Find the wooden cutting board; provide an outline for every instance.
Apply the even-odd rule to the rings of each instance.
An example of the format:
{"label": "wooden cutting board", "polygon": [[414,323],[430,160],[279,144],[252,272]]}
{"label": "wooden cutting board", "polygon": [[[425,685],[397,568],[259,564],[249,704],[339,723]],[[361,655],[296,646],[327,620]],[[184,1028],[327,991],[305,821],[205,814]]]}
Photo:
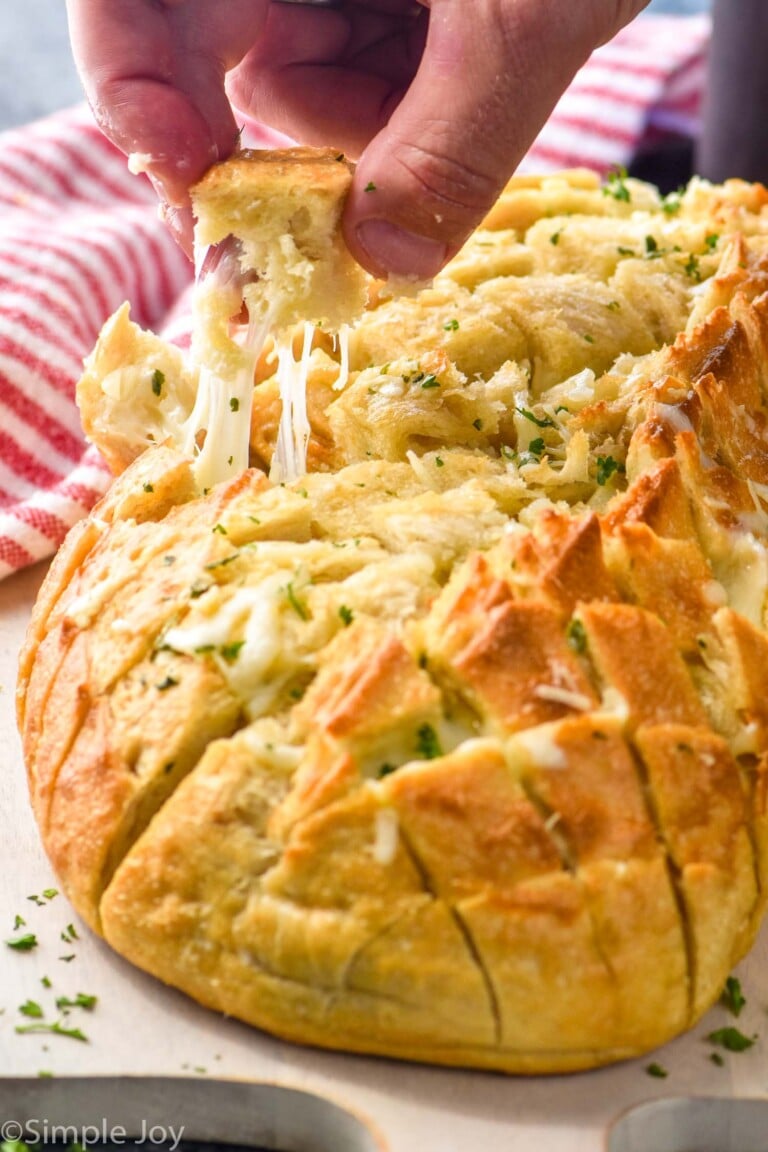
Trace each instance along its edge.
{"label": "wooden cutting board", "polygon": [[[768,1092],[768,931],[737,972],[748,1002],[737,1022],[723,1007],[714,1008],[693,1032],[642,1060],[590,1073],[550,1078],[520,1078],[407,1065],[393,1061],[336,1054],[293,1046],[203,1009],[125,963],[81,925],[62,894],[43,894],[59,886],[40,847],[29,807],[13,708],[17,654],[43,570],[37,568],[0,583],[0,814],[0,941],[33,932],[38,946],[23,953],[0,943],[0,1140],[4,1121],[45,1111],[60,1117],[87,1106],[92,1116],[122,1112],[171,1115],[195,1128],[187,1136],[209,1140],[229,1123],[234,1134],[226,1138],[297,1152],[533,1152],[598,1152],[606,1147],[608,1126],[627,1109],[643,1101],[687,1095],[765,1097]],[[751,1050],[735,1055],[722,1051],[723,1065],[712,1062],[708,1033],[731,1024],[756,1040]],[[80,1029],[88,1040],[44,1032],[18,1033],[15,1029],[42,1022],[18,1010],[29,1001],[40,1006],[46,1021],[60,1020],[64,1029]],[[173,1077],[164,1084],[145,1081],[60,1084],[61,1077],[127,1077]],[[98,998],[94,1008],[72,1007],[64,1017],[55,1008],[56,997],[76,998],[79,993]],[[668,1073],[665,1079],[651,1076],[646,1067],[653,1061]],[[26,922],[14,931],[17,916]]]}

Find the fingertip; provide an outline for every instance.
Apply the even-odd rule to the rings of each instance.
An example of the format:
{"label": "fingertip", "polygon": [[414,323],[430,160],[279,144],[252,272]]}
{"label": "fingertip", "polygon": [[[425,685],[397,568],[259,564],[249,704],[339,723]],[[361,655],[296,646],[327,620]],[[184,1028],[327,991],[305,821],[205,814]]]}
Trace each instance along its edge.
{"label": "fingertip", "polygon": [[385,219],[366,219],[353,228],[351,249],[357,260],[369,271],[378,277],[398,276],[416,280],[430,280],[441,270],[448,258],[448,246],[442,241],[419,235]]}
{"label": "fingertip", "polygon": [[172,205],[165,202],[161,202],[158,209],[161,218],[178,244],[191,261],[193,257],[194,217],[190,205]]}

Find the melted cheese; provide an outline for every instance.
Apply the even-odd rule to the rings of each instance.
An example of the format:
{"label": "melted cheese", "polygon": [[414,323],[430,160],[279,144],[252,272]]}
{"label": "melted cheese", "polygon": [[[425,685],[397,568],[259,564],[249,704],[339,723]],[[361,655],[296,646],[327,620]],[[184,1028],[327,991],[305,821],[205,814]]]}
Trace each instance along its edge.
{"label": "melted cheese", "polygon": [[[192,655],[208,653],[214,658],[234,693],[245,702],[250,718],[255,719],[269,709],[298,664],[291,664],[289,647],[283,643],[282,617],[285,601],[286,573],[279,572],[261,581],[258,586],[238,588],[228,600],[215,608],[213,613],[190,624],[171,628],[164,634],[164,642],[175,651]],[[226,660],[220,650],[234,641],[243,642],[234,659]],[[278,673],[274,667],[279,661],[282,665]]]}
{"label": "melted cheese", "polygon": [[374,839],[372,847],[372,853],[376,862],[383,866],[391,865],[396,855],[399,842],[399,828],[397,812],[391,807],[380,808],[375,814],[374,827]]}
{"label": "melted cheese", "polygon": [[[199,487],[204,491],[221,481],[238,475],[248,468],[254,368],[265,341],[269,328],[268,324],[251,318],[240,348],[240,363],[232,379],[224,379],[205,365],[200,365],[198,391],[194,407],[185,427],[183,447],[186,453],[194,457],[194,471]],[[199,433],[205,429],[205,438],[201,449],[198,444]]]}
{"label": "melted cheese", "polygon": [[289,482],[303,476],[307,469],[307,448],[310,432],[310,427],[307,414],[306,389],[314,329],[313,324],[305,323],[301,359],[297,362],[294,358],[290,341],[286,339],[277,342],[278,369],[277,376],[282,408],[277,441],[270,469],[270,479],[275,483]]}
{"label": "melted cheese", "polygon": [[349,377],[349,334],[350,330],[349,325],[344,324],[340,326],[337,336],[334,339],[334,344],[338,344],[340,360],[339,374],[333,385],[333,390],[340,391],[346,387]]}
{"label": "melted cheese", "polygon": [[523,749],[529,756],[533,764],[544,769],[559,770],[567,767],[567,758],[563,749],[554,739],[551,725],[542,725],[517,733],[513,739],[513,744]]}
{"label": "melted cheese", "polygon": [[715,567],[717,576],[726,589],[731,607],[744,616],[758,628],[763,628],[766,597],[768,586],[768,550],[751,532],[740,535],[731,532],[731,544],[727,557],[723,556]]}

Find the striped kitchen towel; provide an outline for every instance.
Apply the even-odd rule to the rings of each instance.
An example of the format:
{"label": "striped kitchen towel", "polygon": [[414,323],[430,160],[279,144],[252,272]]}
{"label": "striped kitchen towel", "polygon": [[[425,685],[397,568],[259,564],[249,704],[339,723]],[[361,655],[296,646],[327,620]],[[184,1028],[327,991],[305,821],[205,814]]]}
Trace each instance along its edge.
{"label": "striped kitchen towel", "polygon": [[[84,105],[24,128],[0,134],[0,578],[51,555],[75,521],[82,517],[109,484],[109,474],[98,454],[82,437],[73,394],[83,358],[93,345],[103,322],[126,298],[131,301],[133,318],[183,345],[189,341],[191,268],[158,219],[155,197],[145,177],[131,176],[123,156],[100,135]],[[522,170],[544,172],[567,166],[587,166],[602,172],[627,163],[649,133],[665,131],[695,134],[709,26],[707,17],[647,17],[639,19],[609,44],[599,49],[575,79],[523,163]]]}

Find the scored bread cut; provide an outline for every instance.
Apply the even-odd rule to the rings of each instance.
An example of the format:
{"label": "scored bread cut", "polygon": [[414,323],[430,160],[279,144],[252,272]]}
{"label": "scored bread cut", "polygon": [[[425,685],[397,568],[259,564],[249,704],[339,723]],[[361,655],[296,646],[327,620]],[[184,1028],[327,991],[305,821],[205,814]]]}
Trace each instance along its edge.
{"label": "scored bread cut", "polygon": [[[302,1044],[527,1074],[583,1069],[644,1053],[693,1025],[714,1001],[759,930],[768,880],[766,638],[768,571],[768,193],[758,185],[696,183],[666,201],[647,185],[576,173],[512,183],[489,218],[432,286],[400,299],[369,285],[368,307],[350,326],[348,375],[335,339],[315,329],[307,356],[308,472],[282,484],[269,479],[280,420],[280,388],[268,355],[255,367],[248,467],[203,491],[196,458],[177,433],[201,370],[120,314],[106,327],[80,388],[93,435],[120,474],[98,508],[68,536],[40,593],[20,665],[19,716],[34,808],[50,859],[81,916],[128,960],[215,1009]],[[233,160],[203,182],[228,207],[204,243],[244,236],[242,168]],[[150,386],[159,368],[166,386],[157,397]]]}

